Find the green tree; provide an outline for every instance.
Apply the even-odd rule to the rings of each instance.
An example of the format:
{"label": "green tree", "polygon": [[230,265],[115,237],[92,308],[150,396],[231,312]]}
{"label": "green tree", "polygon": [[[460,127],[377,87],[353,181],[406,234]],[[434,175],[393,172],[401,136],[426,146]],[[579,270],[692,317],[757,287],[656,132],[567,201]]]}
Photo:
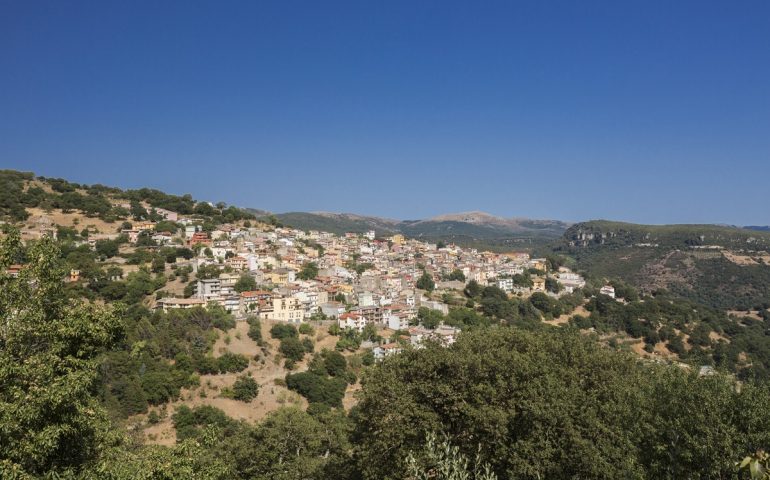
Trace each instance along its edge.
{"label": "green tree", "polygon": [[239,293],[246,291],[251,291],[256,290],[257,286],[255,278],[247,274],[242,274],[234,286],[234,290]]}
{"label": "green tree", "polygon": [[556,279],[549,277],[545,279],[545,287],[547,291],[554,293],[559,293],[562,289],[563,287]]}
{"label": "green tree", "polygon": [[467,279],[461,269],[455,269],[447,276],[448,280],[453,281],[463,281],[463,282]]}
{"label": "green tree", "polygon": [[117,242],[113,240],[97,240],[95,243],[95,251],[100,255],[108,258],[112,257],[117,256],[119,251],[119,247]]}
{"label": "green tree", "polygon": [[425,290],[429,292],[433,291],[435,287],[435,283],[431,275],[424,271],[423,273],[416,282],[415,286],[420,289]]}
{"label": "green tree", "polygon": [[[25,250],[17,231],[12,231],[1,243],[0,254],[0,349],[0,461],[33,475],[79,468],[98,454],[109,428],[103,411],[92,394],[98,374],[98,359],[101,352],[110,347],[121,332],[120,323],[114,309],[67,299],[64,293],[64,268],[59,259],[59,252],[52,239],[44,238]],[[12,278],[5,274],[7,267],[21,256],[27,260],[18,278]]]}
{"label": "green tree", "polygon": [[282,339],[281,340],[279,350],[286,358],[295,362],[302,360],[306,352],[305,345],[296,337],[287,337]]}
{"label": "green tree", "polygon": [[270,328],[270,333],[272,338],[281,340],[286,338],[293,337],[298,337],[298,331],[293,325],[284,323],[279,323]]}
{"label": "green tree", "polygon": [[482,291],[482,287],[475,280],[471,280],[466,286],[464,290],[465,295],[470,298],[475,298],[480,295]]}
{"label": "green tree", "polygon": [[299,278],[303,280],[310,280],[314,279],[318,276],[319,270],[318,265],[314,262],[309,262],[304,264],[301,270],[298,275],[298,279]]}

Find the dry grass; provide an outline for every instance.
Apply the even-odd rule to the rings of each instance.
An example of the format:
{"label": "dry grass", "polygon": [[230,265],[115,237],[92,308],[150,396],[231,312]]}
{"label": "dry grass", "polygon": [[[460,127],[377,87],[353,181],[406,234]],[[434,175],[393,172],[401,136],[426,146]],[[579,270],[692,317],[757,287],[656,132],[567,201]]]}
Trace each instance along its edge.
{"label": "dry grass", "polygon": [[[179,400],[167,404],[167,416],[156,425],[149,425],[144,428],[145,441],[149,444],[170,445],[175,443],[176,437],[170,416],[182,405],[192,407],[208,405],[221,409],[232,418],[254,424],[262,420],[271,412],[288,405],[296,405],[302,408],[307,408],[307,402],[304,398],[280,385],[274,384],[277,379],[283,380],[288,372],[283,366],[283,360],[278,352],[279,341],[271,338],[269,332],[274,323],[262,320],[262,332],[267,348],[267,355],[263,355],[263,351],[247,334],[249,326],[246,322],[238,322],[235,328],[227,332],[221,332],[214,346],[214,355],[219,356],[227,351],[245,355],[251,359],[249,367],[245,372],[235,374],[201,375],[200,387],[182,390]],[[233,385],[238,376],[246,373],[250,375],[261,385],[257,398],[248,403],[220,397],[222,389]],[[338,338],[328,334],[328,326],[316,327],[316,353],[324,348],[333,349]],[[357,401],[355,394],[361,389],[360,382],[348,387],[343,402],[344,409],[351,409]],[[294,371],[304,371],[311,356],[307,355],[303,361],[298,363]],[[132,420],[145,420],[147,415],[139,415]],[[258,362],[253,359],[258,354],[262,357]],[[227,335],[230,339],[229,343],[224,342]]]}

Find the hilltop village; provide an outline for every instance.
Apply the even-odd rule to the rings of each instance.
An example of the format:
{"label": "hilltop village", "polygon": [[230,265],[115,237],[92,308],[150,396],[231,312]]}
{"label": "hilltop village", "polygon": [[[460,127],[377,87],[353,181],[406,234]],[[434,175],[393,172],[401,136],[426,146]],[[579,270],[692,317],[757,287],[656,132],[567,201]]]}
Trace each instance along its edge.
{"label": "hilltop village", "polygon": [[[165,219],[160,222],[143,221],[124,226],[119,233],[90,235],[87,242],[95,248],[98,242],[123,237],[128,239],[128,248],[139,246],[151,247],[184,246],[194,253],[192,258],[175,258],[174,269],[196,273],[196,280],[186,285],[168,286],[160,297],[153,299],[151,307],[165,311],[219,305],[239,319],[253,314],[263,320],[299,324],[308,320],[336,320],[340,329],[353,329],[361,332],[369,324],[393,330],[407,330],[419,323],[418,314],[421,308],[448,314],[450,305],[462,300],[462,292],[471,281],[481,286],[493,285],[510,294],[526,297],[536,292],[544,292],[555,297],[585,286],[585,280],[565,267],[549,273],[546,258],[532,258],[526,253],[500,254],[463,248],[453,245],[427,243],[397,235],[380,239],[374,230],[361,234],[349,233],[342,236],[316,231],[306,231],[259,223],[255,225],[224,224],[205,232],[199,222],[164,209],[153,209]],[[450,327],[436,326],[432,329],[414,328],[410,333],[419,340],[430,335],[451,344],[458,330]],[[399,351],[394,343],[375,350],[375,355]],[[172,224],[180,227],[175,230],[158,229]]]}

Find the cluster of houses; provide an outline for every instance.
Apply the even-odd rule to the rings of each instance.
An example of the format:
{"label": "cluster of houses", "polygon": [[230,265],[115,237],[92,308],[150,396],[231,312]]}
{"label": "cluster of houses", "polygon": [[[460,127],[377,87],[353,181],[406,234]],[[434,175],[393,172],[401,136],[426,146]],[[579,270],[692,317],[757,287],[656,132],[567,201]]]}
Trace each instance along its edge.
{"label": "cluster of houses", "polygon": [[[195,271],[213,266],[221,270],[217,277],[198,280],[192,298],[163,298],[157,301],[157,308],[165,310],[218,304],[237,316],[255,315],[264,320],[297,323],[313,318],[337,319],[340,327],[361,331],[369,323],[397,330],[407,330],[414,321],[421,306],[447,314],[449,306],[416,286],[417,281],[425,272],[432,277],[438,292],[460,291],[472,280],[482,285],[495,285],[507,292],[522,295],[546,291],[545,283],[548,275],[561,283],[566,293],[586,285],[581,277],[565,268],[549,273],[546,260],[524,254],[500,254],[450,245],[439,248],[436,244],[407,239],[399,234],[379,239],[374,231],[338,235],[317,231],[304,231],[290,228],[221,226],[213,232],[203,232],[193,223],[185,224],[185,219],[178,219],[185,228],[172,234],[180,237],[173,241],[193,247],[200,244],[198,255],[186,262]],[[236,291],[236,284],[243,275],[251,276],[259,289],[251,291]],[[524,274],[531,279],[531,285],[518,285],[515,278]],[[302,273],[311,262],[315,268],[312,276]],[[458,271],[465,280],[456,280]]]}
{"label": "cluster of houses", "polygon": [[[158,223],[147,221],[136,222],[121,232],[132,244],[149,235],[156,245],[186,246],[196,253],[190,260],[177,258],[177,267],[189,266],[195,273],[205,267],[207,274],[197,279],[191,296],[170,295],[155,301],[155,308],[164,311],[219,305],[239,318],[254,315],[269,321],[300,323],[312,318],[336,320],[341,328],[361,331],[369,324],[409,333],[408,343],[418,346],[428,337],[448,346],[455,340],[456,330],[445,326],[429,331],[413,326],[421,307],[447,314],[449,307],[441,294],[462,291],[471,280],[482,286],[493,285],[508,293],[524,296],[537,292],[546,292],[546,280],[551,277],[562,285],[561,293],[571,292],[584,286],[586,281],[579,275],[563,267],[550,273],[546,259],[532,258],[526,253],[502,254],[451,245],[443,246],[406,238],[399,234],[383,238],[370,231],[339,236],[326,232],[267,226],[220,225],[212,231],[203,231],[199,221],[156,207],[155,212],[166,220],[162,225],[176,224],[176,231],[159,231]],[[425,273],[434,280],[436,292],[432,293],[417,288],[418,280]],[[375,353],[379,359],[398,351],[400,344],[380,345]],[[238,285],[243,276],[251,277],[256,289],[244,291]],[[93,247],[99,238],[113,238],[118,234],[100,234],[88,238]]]}

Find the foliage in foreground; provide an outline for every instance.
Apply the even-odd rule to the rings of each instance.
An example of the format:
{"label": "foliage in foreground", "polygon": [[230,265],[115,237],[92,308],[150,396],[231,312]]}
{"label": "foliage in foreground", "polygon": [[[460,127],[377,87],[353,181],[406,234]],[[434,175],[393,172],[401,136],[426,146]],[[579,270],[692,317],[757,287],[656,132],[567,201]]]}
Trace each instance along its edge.
{"label": "foliage in foreground", "polygon": [[[12,464],[31,474],[42,474],[49,471],[75,468],[97,455],[102,444],[107,440],[109,427],[105,413],[91,394],[97,379],[98,356],[113,343],[120,333],[120,321],[112,309],[82,302],[69,301],[63,291],[64,270],[58,260],[58,252],[52,240],[46,238],[26,249],[22,246],[17,232],[11,232],[0,245],[0,387],[0,455],[10,470]],[[5,272],[11,264],[20,262],[23,257],[25,265],[18,278],[12,278]]]}
{"label": "foliage in foreground", "polygon": [[[770,387],[746,384],[738,391],[731,379],[720,376],[702,377],[675,367],[658,367],[603,348],[573,332],[529,332],[508,328],[490,328],[463,335],[451,349],[434,346],[392,357],[364,376],[354,438],[356,464],[366,479],[405,478],[409,452],[421,450],[428,432],[442,432],[470,459],[481,447],[482,461],[488,462],[499,478],[594,478],[599,479],[736,478],[734,461],[770,442],[770,420],[765,409],[770,403]],[[387,473],[379,466],[390,465]]]}

